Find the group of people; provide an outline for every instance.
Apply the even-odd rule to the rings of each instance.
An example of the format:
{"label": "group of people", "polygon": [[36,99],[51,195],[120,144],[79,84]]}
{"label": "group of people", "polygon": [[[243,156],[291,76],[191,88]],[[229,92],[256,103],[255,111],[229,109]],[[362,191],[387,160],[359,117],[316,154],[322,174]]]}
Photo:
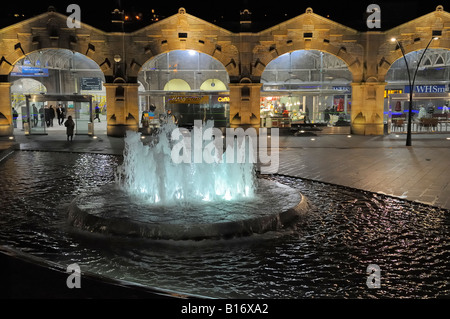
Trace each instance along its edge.
{"label": "group of people", "polygon": [[[48,108],[44,108],[42,105],[38,111],[37,107],[34,103],[32,106],[33,111],[30,117],[31,117],[29,122],[32,127],[37,127],[39,123],[39,117],[41,121],[41,127],[47,126],[48,127],[53,127],[53,121],[56,116],[58,120],[58,125],[63,125],[65,117],[65,108],[59,104],[55,111],[52,104]],[[13,106],[12,110],[13,116],[13,120],[14,128],[17,128],[17,120],[19,116],[17,111]],[[26,122],[26,118],[24,118],[24,122]]]}
{"label": "group of people", "polygon": [[[152,104],[153,105],[150,105],[149,109],[142,112],[141,121],[143,127],[145,128],[149,127],[150,124],[152,120],[154,120],[156,116],[155,117],[156,106]],[[164,113],[159,114],[159,123],[162,124],[167,123],[170,119],[173,123],[178,124],[178,119],[173,112],[169,109]]]}
{"label": "group of people", "polygon": [[[419,109],[418,117],[417,117],[419,120],[423,118],[429,118],[433,117],[433,114],[435,114],[435,106],[430,103],[426,108],[424,105],[421,105]],[[447,101],[442,108],[442,114],[447,114],[447,117],[450,112],[449,111],[449,107],[450,101]]]}
{"label": "group of people", "polygon": [[48,108],[44,108],[42,105],[38,111],[34,103],[33,106],[33,114],[32,123],[35,128],[38,124],[38,114],[41,121],[41,127],[47,126],[48,127],[53,127],[53,122],[56,116],[58,120],[58,125],[63,125],[66,114],[65,109],[60,103],[55,110],[51,104]]}

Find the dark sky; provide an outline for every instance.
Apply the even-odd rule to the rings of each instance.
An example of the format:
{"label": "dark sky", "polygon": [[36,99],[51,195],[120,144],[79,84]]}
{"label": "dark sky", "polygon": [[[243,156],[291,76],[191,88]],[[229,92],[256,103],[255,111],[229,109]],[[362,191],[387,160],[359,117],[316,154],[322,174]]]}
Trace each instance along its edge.
{"label": "dark sky", "polygon": [[[244,9],[248,9],[252,12],[253,26],[253,31],[259,31],[304,13],[307,7],[312,7],[314,12],[337,22],[361,31],[368,30],[366,24],[366,9],[369,4],[376,3],[381,7],[381,14],[382,30],[386,30],[430,12],[434,11],[437,5],[443,4],[443,0],[420,0],[406,1],[402,0],[386,1],[347,1],[311,0],[304,1],[276,0],[268,3],[264,1],[246,0],[207,1],[189,0],[180,1],[176,0],[155,1],[119,0],[108,1],[64,0],[41,0],[32,2],[9,1],[5,4],[0,4],[0,28],[19,21],[20,18],[13,17],[15,13],[24,14],[26,18],[46,12],[49,6],[53,5],[58,12],[66,14],[66,9],[69,4],[75,3],[81,6],[81,21],[109,32],[110,22],[110,14],[114,8],[120,8],[128,11],[133,10],[144,14],[144,23],[129,27],[136,29],[149,24],[149,14],[153,8],[162,18],[177,14],[179,7],[184,7],[188,13],[233,31],[238,31],[239,25],[239,12]],[[450,12],[450,7],[445,9]]]}

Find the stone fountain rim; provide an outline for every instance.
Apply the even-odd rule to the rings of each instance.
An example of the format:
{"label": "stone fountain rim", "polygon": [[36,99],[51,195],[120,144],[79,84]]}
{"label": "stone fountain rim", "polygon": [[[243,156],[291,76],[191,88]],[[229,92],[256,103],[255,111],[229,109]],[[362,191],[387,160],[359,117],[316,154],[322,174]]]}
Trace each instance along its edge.
{"label": "stone fountain rim", "polygon": [[299,195],[299,201],[290,207],[267,215],[239,220],[213,223],[183,224],[155,223],[151,223],[125,218],[105,218],[91,214],[81,209],[77,205],[77,201],[78,197],[73,200],[69,206],[68,211],[68,221],[69,225],[88,232],[97,233],[108,235],[163,240],[191,240],[214,239],[223,239],[247,236],[254,234],[261,234],[270,231],[280,230],[290,226],[306,213],[310,210],[310,204],[306,197],[298,191],[290,187],[275,181],[269,181],[269,182],[291,190],[295,192]]}

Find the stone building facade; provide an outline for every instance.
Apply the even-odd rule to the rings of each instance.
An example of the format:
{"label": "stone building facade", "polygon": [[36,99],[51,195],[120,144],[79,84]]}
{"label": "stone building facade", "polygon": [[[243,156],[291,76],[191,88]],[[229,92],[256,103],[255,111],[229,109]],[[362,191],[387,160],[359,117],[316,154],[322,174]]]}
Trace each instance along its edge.
{"label": "stone building facade", "polygon": [[357,31],[316,14],[309,8],[302,15],[257,33],[245,32],[233,33],[189,14],[182,8],[174,15],[137,31],[129,33],[106,32],[82,23],[80,28],[68,28],[67,17],[51,10],[35,17],[0,30],[0,135],[7,136],[13,134],[9,75],[15,64],[29,53],[48,48],[65,49],[81,53],[96,62],[104,74],[107,105],[107,133],[111,136],[123,136],[126,130],[137,130],[139,125],[138,92],[138,74],[146,62],[161,54],[175,50],[193,50],[209,55],[221,63],[229,74],[230,110],[230,127],[260,127],[260,106],[261,78],[266,66],[272,61],[283,54],[299,50],[317,50],[331,54],[343,60],[352,74],[352,98],[351,121],[352,133],[364,135],[380,135],[384,134],[383,125],[384,93],[386,85],[385,78],[392,63],[402,57],[402,51],[390,39],[395,38],[402,43],[406,54],[426,47],[431,38],[438,37],[430,43],[430,48],[450,49],[450,14],[439,5],[435,11],[387,31]]}

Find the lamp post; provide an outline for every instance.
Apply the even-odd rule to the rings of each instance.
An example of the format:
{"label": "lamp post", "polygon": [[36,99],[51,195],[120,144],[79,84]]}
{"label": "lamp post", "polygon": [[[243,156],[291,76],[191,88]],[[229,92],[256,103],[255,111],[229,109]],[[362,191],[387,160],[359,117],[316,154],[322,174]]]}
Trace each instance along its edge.
{"label": "lamp post", "polygon": [[412,80],[411,81],[411,76],[410,71],[403,46],[395,37],[391,39],[392,42],[396,42],[401,51],[406,65],[410,90],[409,95],[409,108],[408,112],[407,131],[406,146],[412,146],[411,128],[412,124],[412,114],[413,100],[414,86],[417,73],[418,70],[423,57],[424,57],[425,53],[430,45],[432,41],[437,39],[437,37],[433,36],[428,43],[420,58],[415,70]]}

